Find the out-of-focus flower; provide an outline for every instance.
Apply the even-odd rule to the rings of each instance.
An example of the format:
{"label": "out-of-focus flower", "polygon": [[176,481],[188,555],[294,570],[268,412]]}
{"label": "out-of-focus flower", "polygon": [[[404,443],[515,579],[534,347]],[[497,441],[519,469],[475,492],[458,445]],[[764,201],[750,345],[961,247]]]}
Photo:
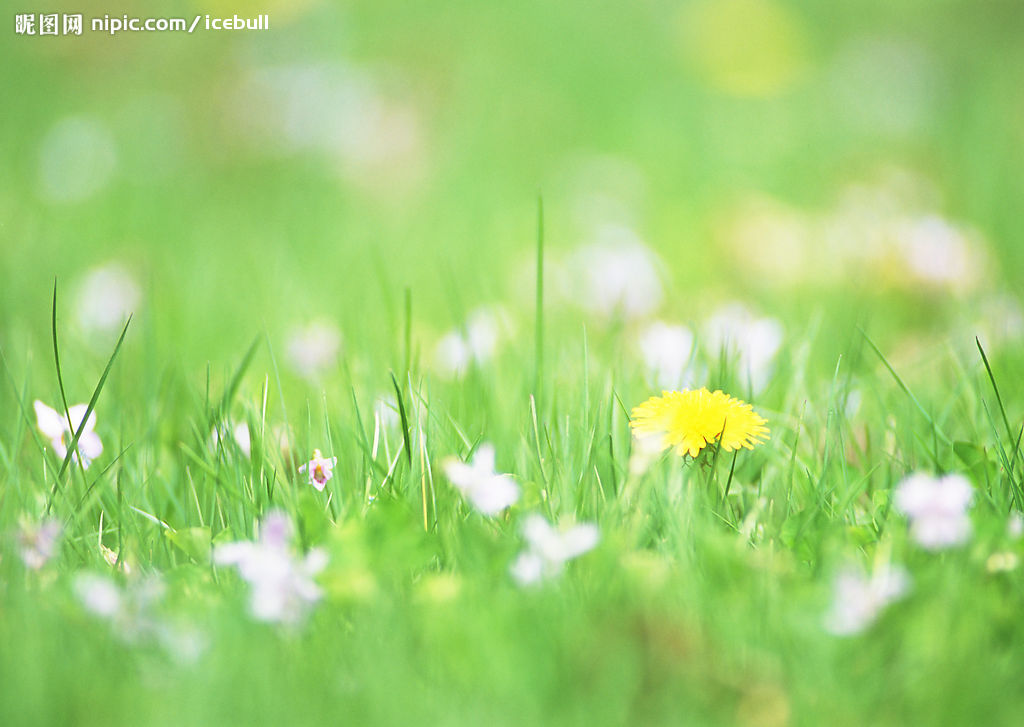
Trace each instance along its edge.
{"label": "out-of-focus flower", "polygon": [[642,356],[653,383],[660,388],[669,389],[686,388],[690,383],[694,336],[687,327],[676,325],[670,325],[659,321],[651,324],[642,332],[638,344]]}
{"label": "out-of-focus flower", "polygon": [[972,289],[980,278],[984,265],[982,248],[971,233],[939,216],[934,214],[906,220],[895,226],[894,234],[910,274],[925,283],[961,292]]}
{"label": "out-of-focus flower", "polygon": [[82,432],[78,440],[77,451],[72,457],[77,461],[80,454],[83,468],[88,468],[91,462],[103,452],[103,445],[98,435],[93,431],[96,423],[96,411],[91,412],[87,420],[83,422],[88,406],[84,404],[75,405],[69,408],[67,418],[40,401],[35,399],[34,405],[39,431],[50,440],[53,449],[58,458],[63,459],[67,454],[67,448],[74,437],[68,423],[68,418],[76,429],[81,428]]}
{"label": "out-of-focus flower", "polygon": [[1007,551],[1005,552],[997,552],[990,555],[986,562],[986,570],[991,573],[1008,572],[1016,569],[1019,564],[1018,556],[1012,552]]}
{"label": "out-of-focus flower", "polygon": [[251,454],[251,435],[249,429],[248,424],[244,422],[233,424],[225,423],[215,426],[211,433],[211,445],[215,448],[222,442],[229,442],[229,431],[230,433],[230,440],[233,440],[243,454],[248,458]]}
{"label": "out-of-focus flower", "polygon": [[596,232],[594,241],[578,248],[569,260],[569,293],[577,303],[590,312],[605,317],[621,315],[630,320],[652,313],[660,304],[663,296],[660,272],[661,264],[657,257],[631,229],[616,225],[602,225]]}
{"label": "out-of-focus flower", "polygon": [[971,532],[971,522],[967,511],[973,497],[973,487],[963,475],[953,474],[937,477],[924,473],[915,473],[904,479],[897,488],[894,499],[895,508],[910,519],[912,538],[921,546],[930,550],[938,550],[964,543],[969,539]]}
{"label": "out-of-focus flower", "polygon": [[462,376],[473,364],[478,365],[484,364],[494,356],[503,334],[509,327],[507,317],[501,309],[479,308],[470,313],[464,327],[446,333],[437,343],[434,353],[434,362],[440,373],[450,377]]}
{"label": "out-of-focus flower", "polygon": [[702,0],[682,6],[677,26],[682,30],[679,41],[687,59],[701,77],[718,91],[738,96],[769,97],[780,93],[796,81],[806,64],[807,44],[805,27],[800,16],[788,5],[772,0]]}
{"label": "out-of-focus flower", "polygon": [[76,576],[73,585],[74,591],[84,607],[93,614],[109,621],[116,634],[127,642],[133,642],[158,635],[161,627],[153,613],[155,605],[164,596],[165,588],[162,579],[153,576],[131,582],[123,589],[110,577],[89,573],[82,573]]}
{"label": "out-of-focus flower", "polygon": [[836,273],[835,266],[822,264],[821,246],[813,226],[813,219],[779,201],[757,195],[742,199],[720,225],[720,235],[738,265],[747,271],[759,281],[781,286],[789,286],[811,278],[819,280],[824,276]]}
{"label": "out-of-focus flower", "polygon": [[49,562],[56,553],[58,541],[62,531],[60,521],[50,518],[37,525],[24,524],[18,534],[19,555],[27,568],[34,570],[39,570]]}
{"label": "out-of-focus flower", "polygon": [[754,392],[761,391],[770,380],[773,370],[773,361],[781,345],[783,337],[783,328],[780,322],[773,318],[761,318],[756,316],[740,303],[732,303],[719,308],[706,322],[704,328],[706,347],[711,354],[723,353],[729,358],[735,356],[736,367],[743,382],[749,382]]}
{"label": "out-of-focus flower", "polygon": [[673,448],[677,454],[696,457],[706,445],[716,444],[729,453],[741,447],[750,449],[768,438],[769,432],[764,419],[752,410],[752,406],[718,391],[712,392],[702,389],[665,392],[660,397],[652,397],[632,410],[630,424],[636,437],[659,436],[661,449]]}
{"label": "out-of-focus flower", "polygon": [[122,609],[122,595],[118,586],[108,577],[85,573],[76,577],[74,584],[75,592],[85,608],[96,615],[106,618],[113,618]]}
{"label": "out-of-focus flower", "polygon": [[446,477],[452,482],[477,510],[486,515],[494,515],[518,501],[519,497],[519,487],[512,475],[496,473],[495,468],[495,451],[492,445],[483,442],[478,448],[470,465],[453,457],[445,458],[443,465]]}
{"label": "out-of-focus flower", "polygon": [[294,330],[288,339],[287,348],[287,357],[293,371],[306,378],[314,378],[324,373],[336,362],[341,346],[341,334],[337,327],[325,321],[316,321],[303,328]]}
{"label": "out-of-focus flower", "polygon": [[599,532],[597,526],[591,523],[578,524],[564,531],[555,528],[542,515],[532,514],[526,519],[523,532],[527,543],[527,549],[517,557],[511,568],[512,577],[522,585],[529,585],[559,575],[566,562],[593,549],[599,541]]}
{"label": "out-of-focus flower", "polygon": [[254,542],[237,542],[218,545],[214,550],[214,561],[219,565],[236,566],[240,575],[251,587],[250,611],[256,619],[269,622],[295,623],[301,619],[312,605],[321,599],[322,592],[313,579],[327,564],[327,553],[320,549],[313,549],[303,559],[294,555],[289,546],[292,535],[292,525],[287,516],[279,511],[272,511],[266,515],[261,525],[258,540]]}
{"label": "out-of-focus flower", "polygon": [[407,83],[395,73],[380,74],[340,63],[298,63],[258,68],[243,80],[234,99],[240,128],[245,136],[250,136],[260,151],[309,152],[328,162],[348,181],[374,191],[397,193],[416,188],[426,171],[428,150],[420,111],[415,105]]}
{"label": "out-of-focus flower", "polygon": [[301,473],[308,473],[309,481],[318,491],[322,491],[327,483],[333,476],[333,468],[337,463],[337,457],[324,458],[319,449],[314,449],[313,456],[309,462],[300,466],[298,471]]}
{"label": "out-of-focus flower", "polygon": [[382,395],[375,400],[374,407],[374,416],[384,430],[392,430],[398,427],[401,421],[397,404],[393,395]]}
{"label": "out-of-focus flower", "polygon": [[910,577],[902,567],[885,565],[880,567],[869,577],[859,570],[847,569],[840,572],[835,580],[833,605],[825,620],[826,628],[834,634],[843,636],[860,633],[870,626],[886,606],[902,597],[910,588]]}
{"label": "out-of-focus flower", "polygon": [[41,142],[38,171],[39,191],[42,198],[50,202],[61,203],[73,203],[83,201],[101,191],[109,182],[117,165],[117,152],[114,138],[107,126],[98,119],[87,116],[75,116],[62,119],[52,126]]}
{"label": "out-of-focus flower", "polygon": [[1007,533],[1010,538],[1014,540],[1019,540],[1023,534],[1024,536],[1024,516],[1019,512],[1012,512],[1007,523]]}
{"label": "out-of-focus flower", "polygon": [[103,333],[116,332],[136,309],[141,299],[140,288],[131,272],[121,264],[113,262],[92,269],[85,274],[78,286],[75,297],[74,314],[78,324],[86,333]]}
{"label": "out-of-focus flower", "polygon": [[629,472],[631,476],[637,477],[645,473],[665,449],[662,445],[663,435],[658,432],[651,434],[638,435],[634,433],[629,461]]}

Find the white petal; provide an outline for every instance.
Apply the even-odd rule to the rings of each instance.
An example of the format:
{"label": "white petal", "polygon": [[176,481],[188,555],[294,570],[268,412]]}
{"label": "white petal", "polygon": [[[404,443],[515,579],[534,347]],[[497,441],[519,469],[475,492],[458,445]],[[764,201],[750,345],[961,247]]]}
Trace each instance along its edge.
{"label": "white petal", "polygon": [[464,491],[471,487],[476,478],[474,469],[468,465],[453,457],[445,458],[442,464],[445,475],[453,485]]}
{"label": "white petal", "polygon": [[[68,416],[76,430],[81,427],[85,414],[88,409],[88,404],[79,404],[71,406],[68,410]],[[94,429],[96,421],[96,411],[90,413],[88,420],[85,423],[84,432],[89,432]]]}
{"label": "white petal", "polygon": [[587,552],[595,547],[599,541],[599,532],[597,526],[591,523],[574,526],[562,536],[562,560],[569,560]]}
{"label": "white petal", "polygon": [[542,559],[537,555],[531,552],[525,552],[519,556],[510,569],[513,578],[521,585],[527,585],[535,583],[542,579],[544,568],[544,564]]}
{"label": "white petal", "polygon": [[519,486],[510,475],[496,475],[480,482],[470,490],[469,497],[474,506],[483,514],[492,515],[501,511],[515,503],[519,498]]}
{"label": "white petal", "polygon": [[78,444],[78,448],[84,459],[91,460],[99,456],[103,451],[103,445],[98,435],[94,432],[90,431],[86,431],[80,438]]}
{"label": "white petal", "polygon": [[67,429],[67,423],[63,417],[55,410],[49,407],[39,400],[34,400],[34,407],[37,418],[37,427],[44,436],[52,440],[58,440]]}
{"label": "white petal", "polygon": [[479,472],[493,475],[495,471],[495,448],[489,443],[482,443],[478,448],[473,460],[473,468]]}

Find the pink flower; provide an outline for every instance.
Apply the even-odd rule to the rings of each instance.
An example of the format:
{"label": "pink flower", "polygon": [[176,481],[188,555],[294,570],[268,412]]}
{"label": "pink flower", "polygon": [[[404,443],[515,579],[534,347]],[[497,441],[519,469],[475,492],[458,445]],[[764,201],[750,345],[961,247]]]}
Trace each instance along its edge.
{"label": "pink flower", "polygon": [[321,599],[322,593],[312,578],[327,565],[327,555],[322,549],[311,550],[303,559],[294,555],[289,546],[293,528],[287,516],[279,511],[272,511],[262,520],[258,541],[229,543],[217,546],[214,551],[214,560],[218,565],[236,565],[241,577],[251,585],[250,611],[256,619],[269,622],[295,623],[302,618],[309,606]]}
{"label": "pink flower", "polygon": [[327,481],[333,477],[333,468],[337,463],[337,457],[324,458],[319,449],[314,449],[313,458],[307,463],[300,466],[298,471],[301,473],[308,473],[310,483],[319,491],[323,490]]}
{"label": "pink flower", "polygon": [[18,535],[19,554],[26,567],[35,570],[40,570],[56,553],[57,542],[62,532],[62,527],[59,521],[50,518],[37,526],[23,526]]}

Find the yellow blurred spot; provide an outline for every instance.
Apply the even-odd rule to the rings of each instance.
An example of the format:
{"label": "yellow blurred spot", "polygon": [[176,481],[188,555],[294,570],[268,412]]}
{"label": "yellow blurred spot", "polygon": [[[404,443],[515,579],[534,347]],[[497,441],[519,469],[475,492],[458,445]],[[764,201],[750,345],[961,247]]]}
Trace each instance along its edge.
{"label": "yellow blurred spot", "polygon": [[791,710],[788,697],[779,687],[767,684],[755,684],[746,690],[737,707],[737,723],[746,727],[784,727],[790,723]]}
{"label": "yellow blurred spot", "polygon": [[679,17],[680,39],[684,56],[709,83],[720,91],[739,96],[772,96],[788,88],[799,75],[806,62],[806,41],[803,23],[798,16],[783,4],[769,0],[700,0],[683,8]]}

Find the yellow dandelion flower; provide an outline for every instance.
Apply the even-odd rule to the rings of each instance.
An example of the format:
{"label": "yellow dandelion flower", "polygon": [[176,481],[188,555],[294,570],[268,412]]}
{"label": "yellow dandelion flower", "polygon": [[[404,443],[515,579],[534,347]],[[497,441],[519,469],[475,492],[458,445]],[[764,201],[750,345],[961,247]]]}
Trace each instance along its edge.
{"label": "yellow dandelion flower", "polygon": [[662,396],[652,397],[633,409],[630,424],[636,436],[659,443],[662,450],[673,446],[677,454],[696,457],[706,445],[716,443],[728,453],[741,447],[751,449],[769,436],[766,420],[752,410],[752,406],[717,390],[711,393],[706,387],[696,390],[664,391]]}

